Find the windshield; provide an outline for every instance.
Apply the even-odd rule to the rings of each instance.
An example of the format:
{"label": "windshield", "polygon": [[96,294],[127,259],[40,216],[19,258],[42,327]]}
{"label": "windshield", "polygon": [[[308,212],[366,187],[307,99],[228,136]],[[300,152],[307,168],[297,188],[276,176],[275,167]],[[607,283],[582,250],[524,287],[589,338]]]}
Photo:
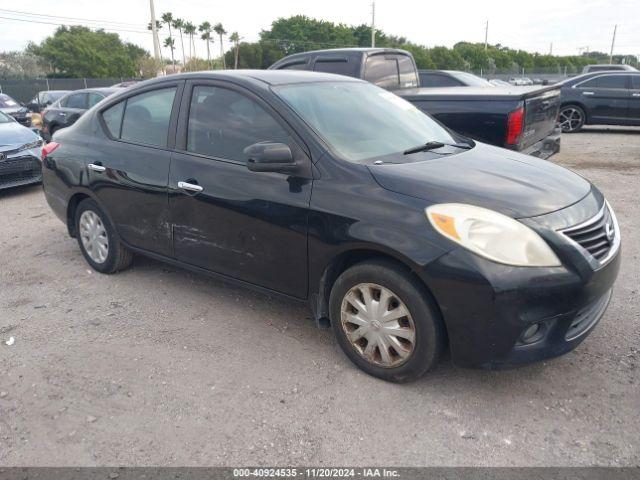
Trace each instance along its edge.
{"label": "windshield", "polygon": [[401,153],[410,148],[432,141],[447,143],[455,143],[453,136],[441,126],[410,103],[392,93],[368,83],[360,82],[329,82],[286,85],[275,89],[278,95],[286,101],[345,161],[360,162],[385,155]]}
{"label": "windshield", "polygon": [[2,112],[0,112],[0,124],[7,123],[9,123],[13,121],[11,117]]}
{"label": "windshield", "polygon": [[19,103],[12,98],[5,94],[0,94],[0,108],[7,108],[18,107]]}
{"label": "windshield", "polygon": [[489,87],[494,86],[490,82],[484,79],[473,74],[465,72],[456,72],[455,76],[462,81],[468,86],[486,87],[489,86]]}

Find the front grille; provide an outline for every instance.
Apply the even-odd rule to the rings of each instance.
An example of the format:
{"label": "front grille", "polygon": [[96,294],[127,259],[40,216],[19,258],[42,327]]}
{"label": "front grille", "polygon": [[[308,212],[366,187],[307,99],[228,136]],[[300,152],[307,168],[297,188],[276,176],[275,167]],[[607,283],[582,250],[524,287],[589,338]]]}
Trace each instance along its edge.
{"label": "front grille", "polygon": [[24,157],[11,158],[0,162],[0,188],[21,185],[38,182],[42,179],[41,165],[38,159],[32,156],[22,156]]}
{"label": "front grille", "polygon": [[612,214],[606,203],[601,210],[596,216],[581,224],[561,231],[565,235],[596,259],[601,262],[605,260],[608,256],[615,244],[619,234],[616,223]]}
{"label": "front grille", "polygon": [[607,307],[611,296],[611,289],[607,293],[597,300],[586,306],[577,313],[565,335],[565,339],[568,341],[572,340],[580,336],[592,327],[600,319]]}

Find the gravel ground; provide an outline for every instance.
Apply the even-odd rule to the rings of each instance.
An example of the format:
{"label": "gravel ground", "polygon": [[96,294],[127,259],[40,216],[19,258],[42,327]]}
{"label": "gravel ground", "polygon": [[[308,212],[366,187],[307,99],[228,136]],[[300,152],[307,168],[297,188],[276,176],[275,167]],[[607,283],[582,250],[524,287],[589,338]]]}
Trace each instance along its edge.
{"label": "gravel ground", "polygon": [[[459,369],[445,361],[433,372],[414,384],[394,386],[362,374],[344,357],[329,331],[316,329],[305,306],[255,293],[144,258],[136,258],[133,269],[108,277],[91,271],[62,224],[49,210],[39,186],[0,193],[0,465],[227,465],[387,465],[391,466],[458,465],[505,466],[640,465],[640,306],[640,222],[638,215],[640,187],[640,129],[593,129],[563,137],[563,152],[552,159],[593,180],[606,194],[618,215],[624,238],[624,261],[611,306],[595,331],[577,350],[559,359],[513,370],[493,372]],[[14,336],[13,346],[4,342]]]}

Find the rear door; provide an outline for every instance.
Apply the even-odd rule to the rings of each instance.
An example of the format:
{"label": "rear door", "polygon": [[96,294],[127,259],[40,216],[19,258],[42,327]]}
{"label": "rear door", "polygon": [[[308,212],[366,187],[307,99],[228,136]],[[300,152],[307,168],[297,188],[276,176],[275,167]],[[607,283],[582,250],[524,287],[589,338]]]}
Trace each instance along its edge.
{"label": "rear door", "polygon": [[51,124],[61,127],[65,127],[71,125],[87,110],[88,102],[88,94],[85,92],[78,92],[70,95],[61,101],[60,108],[50,111],[47,115],[47,121]]}
{"label": "rear door", "polygon": [[183,81],[157,85],[130,96],[102,110],[99,114],[103,128],[107,134],[102,142],[96,141],[87,169],[90,188],[105,207],[119,234],[126,243],[135,247],[167,256],[171,255],[171,239],[169,221],[167,186],[171,154],[169,149],[174,145],[176,119]]}
{"label": "rear door", "polygon": [[628,118],[630,123],[634,125],[640,125],[640,74],[630,75],[631,81],[631,90],[629,100]]}
{"label": "rear door", "polygon": [[169,182],[171,221],[175,257],[184,262],[221,274],[303,299],[307,294],[307,218],[312,185],[311,180],[279,173],[253,172],[246,167],[247,157],[243,150],[254,143],[268,141],[288,144],[297,160],[310,162],[304,144],[268,104],[244,88],[222,81],[188,81],[182,104],[175,152],[172,157]]}
{"label": "rear door", "polygon": [[625,123],[627,119],[627,113],[629,106],[630,91],[629,88],[629,75],[623,74],[602,74],[578,84],[574,87],[579,91],[582,102],[587,108],[587,114],[591,123]]}

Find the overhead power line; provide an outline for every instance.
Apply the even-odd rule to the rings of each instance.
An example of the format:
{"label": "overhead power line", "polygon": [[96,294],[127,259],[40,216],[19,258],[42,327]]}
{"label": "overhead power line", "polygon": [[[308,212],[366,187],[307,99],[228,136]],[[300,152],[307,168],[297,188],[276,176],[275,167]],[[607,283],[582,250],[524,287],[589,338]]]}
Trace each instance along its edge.
{"label": "overhead power line", "polygon": [[[12,18],[10,17],[0,16],[0,19],[23,22],[40,24],[44,24],[58,26],[76,26],[78,25],[73,23],[51,22],[41,20],[29,19]],[[152,32],[144,30],[137,30],[117,28],[107,27],[103,27],[92,25],[82,25],[89,28],[101,29],[107,31],[123,32],[136,33],[151,34]]]}
{"label": "overhead power line", "polygon": [[59,19],[68,20],[80,21],[103,24],[109,24],[122,26],[135,27],[141,27],[142,25],[138,24],[121,22],[111,21],[100,19],[90,19],[77,17],[61,16],[57,15],[43,14],[32,12],[4,9],[0,8],[0,12],[4,13],[20,15],[21,16],[28,16]]}

